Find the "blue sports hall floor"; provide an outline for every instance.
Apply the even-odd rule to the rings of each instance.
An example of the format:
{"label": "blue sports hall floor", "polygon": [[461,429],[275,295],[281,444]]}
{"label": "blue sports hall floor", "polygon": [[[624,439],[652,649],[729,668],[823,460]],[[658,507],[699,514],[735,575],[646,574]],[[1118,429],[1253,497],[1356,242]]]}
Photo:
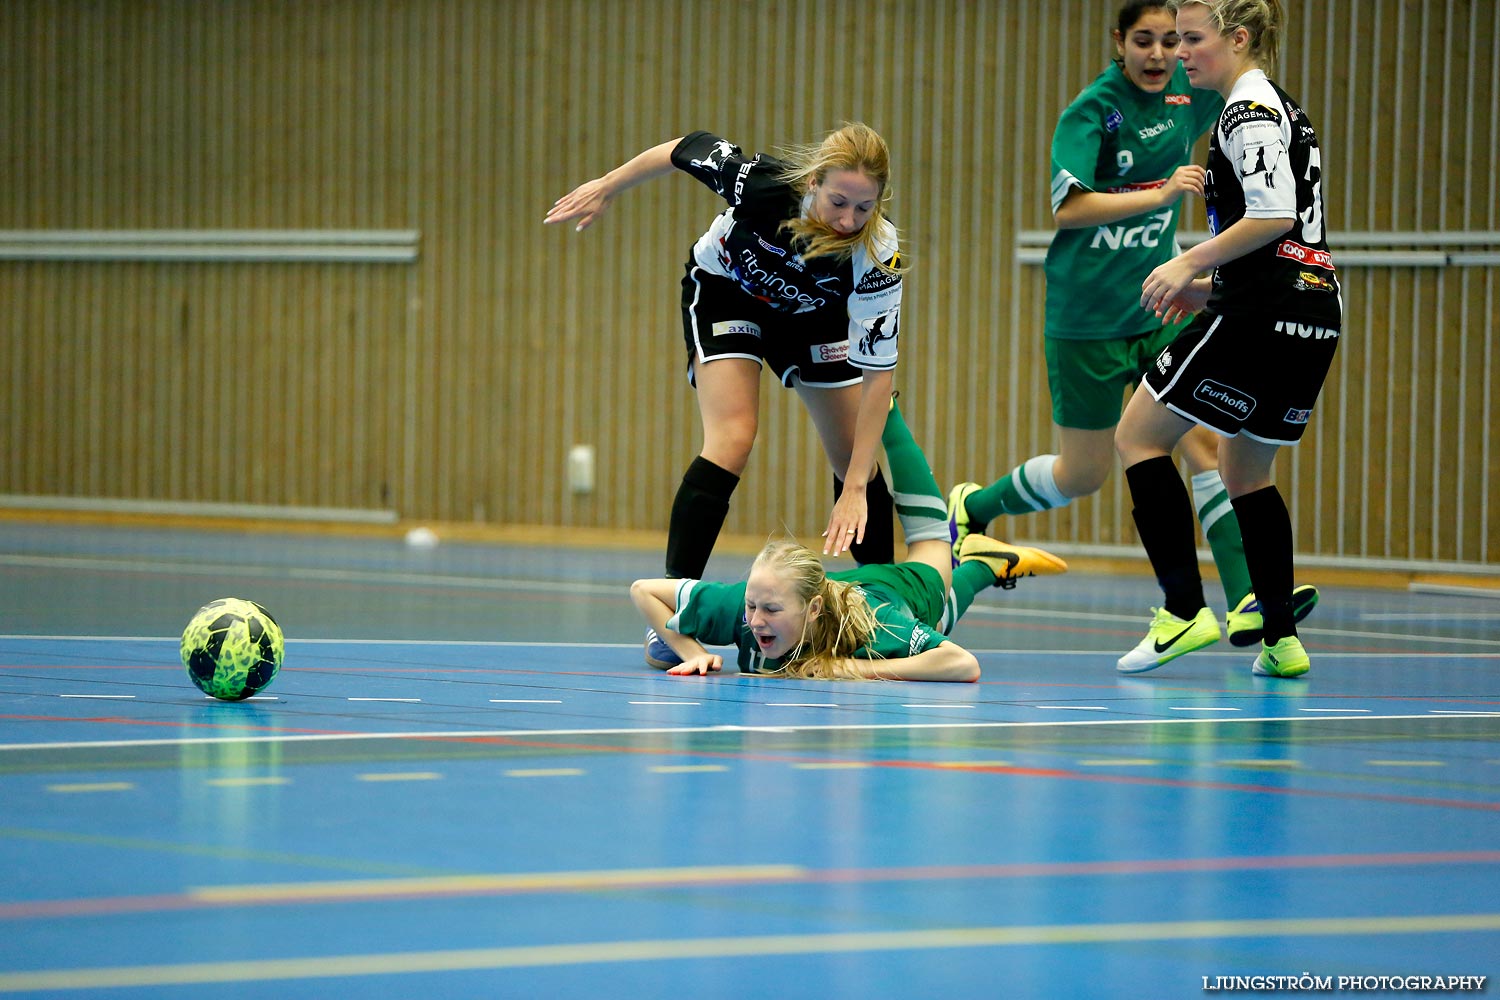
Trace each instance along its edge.
{"label": "blue sports hall floor", "polygon": [[[1227,977],[1417,977],[1500,975],[1500,599],[1477,592],[1323,586],[1323,601],[1301,629],[1315,662],[1305,680],[1253,678],[1248,653],[1222,644],[1136,678],[1116,675],[1113,658],[1140,638],[1158,592],[1149,577],[1075,573],[985,593],[953,637],[978,653],[985,676],[975,685],[797,682],[751,677],[670,678],[644,666],[628,582],[660,573],[656,552],[469,543],[410,549],[398,538],[0,521],[0,994],[83,998],[791,998],[1204,997]],[[285,668],[263,695],[243,703],[213,702],[189,684],[176,639],[197,606],[225,595],[256,599],[277,615],[288,637]],[[709,576],[741,576],[744,557],[716,556]]]}

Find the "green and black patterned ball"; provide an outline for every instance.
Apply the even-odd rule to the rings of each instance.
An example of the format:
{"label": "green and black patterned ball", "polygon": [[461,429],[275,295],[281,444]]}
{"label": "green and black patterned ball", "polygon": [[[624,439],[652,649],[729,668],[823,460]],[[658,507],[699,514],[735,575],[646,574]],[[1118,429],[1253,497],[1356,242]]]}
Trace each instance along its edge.
{"label": "green and black patterned ball", "polygon": [[280,626],[266,609],[252,601],[234,598],[214,600],[197,611],[182,633],[180,652],[189,677],[198,688],[214,698],[230,701],[243,700],[264,689],[275,678],[283,662],[284,638]]}

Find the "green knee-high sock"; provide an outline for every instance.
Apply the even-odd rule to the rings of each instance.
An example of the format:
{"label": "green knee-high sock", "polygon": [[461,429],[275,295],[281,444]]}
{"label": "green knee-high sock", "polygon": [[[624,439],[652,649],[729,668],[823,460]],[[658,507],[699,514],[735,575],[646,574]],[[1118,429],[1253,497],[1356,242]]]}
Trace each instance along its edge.
{"label": "green knee-high sock", "polygon": [[890,474],[889,485],[907,544],[927,540],[947,540],[949,536],[946,502],[923,452],[914,439],[894,401],[885,422],[882,439]]}
{"label": "green knee-high sock", "polygon": [[1072,500],[1059,490],[1052,471],[1059,456],[1047,454],[1035,456],[1018,466],[1005,476],[988,486],[969,495],[963,504],[971,520],[986,523],[1004,514],[1013,515],[1033,513],[1066,506]]}
{"label": "green knee-high sock", "polygon": [[974,601],[977,594],[994,586],[996,582],[995,574],[980,560],[972,560],[962,564],[953,570],[952,579],[952,590],[955,602],[953,617],[955,623],[967,611]]}
{"label": "green knee-high sock", "polygon": [[1234,608],[1253,590],[1238,518],[1219,474],[1215,469],[1191,476],[1194,506],[1210,548],[1230,610]]}

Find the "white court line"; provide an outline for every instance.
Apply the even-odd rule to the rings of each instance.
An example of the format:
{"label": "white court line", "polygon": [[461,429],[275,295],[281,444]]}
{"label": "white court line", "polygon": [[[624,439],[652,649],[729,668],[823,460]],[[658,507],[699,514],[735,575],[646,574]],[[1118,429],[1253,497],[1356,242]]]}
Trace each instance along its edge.
{"label": "white court line", "polygon": [[1456,621],[1461,622],[1484,621],[1500,621],[1500,613],[1427,612],[1429,613],[1363,613],[1358,616],[1361,621],[1387,621],[1391,622],[1414,621]]}
{"label": "white court line", "polygon": [[[241,743],[343,742],[358,740],[428,740],[529,737],[547,739],[563,736],[611,736],[616,737],[753,732],[788,733],[848,731],[894,731],[980,729],[1022,729],[1058,727],[1232,724],[1259,723],[1330,723],[1380,721],[1439,721],[1431,714],[1315,718],[1284,716],[1211,719],[1140,718],[1075,720],[848,724],[784,725],[726,725],[625,728],[412,731],[389,733],[350,733],[176,738],[12,744],[0,744],[0,752],[45,750],[230,744]],[[1458,713],[1440,718],[1486,717],[1489,713]]]}
{"label": "white court line", "polygon": [[1478,716],[1483,717],[1496,716],[1500,716],[1500,712],[1494,711],[1468,710],[1429,710],[1430,714],[1443,715]]}
{"label": "white court line", "polygon": [[[354,638],[287,638],[287,646],[318,645],[347,646],[351,645],[477,648],[529,648],[639,650],[640,642],[583,642],[443,639],[439,638]],[[94,642],[116,643],[136,642],[180,644],[180,636],[109,636],[0,633],[0,641]],[[1500,657],[1500,653],[1417,651],[1387,652],[1374,651],[1356,652],[1315,650],[1319,659],[1461,658]],[[1381,633],[1324,629],[1316,632],[1329,637],[1359,637],[1386,640],[1423,641],[1495,647],[1500,651],[1500,640]],[[1070,656],[1096,658],[1116,655],[1113,650],[983,648],[967,647],[977,655],[1032,658]],[[1194,652],[1194,658],[1239,658],[1245,655],[1241,651],[1204,649]],[[1309,633],[1308,629],[1299,626],[1299,633]]]}
{"label": "white court line", "polygon": [[[333,582],[437,586],[496,591],[545,592],[625,597],[627,586],[433,574],[422,574],[238,564],[233,571],[237,577],[269,579],[301,579]],[[97,571],[154,572],[184,575],[210,576],[223,574],[222,567],[195,562],[64,556],[29,556],[0,554],[0,565]]]}

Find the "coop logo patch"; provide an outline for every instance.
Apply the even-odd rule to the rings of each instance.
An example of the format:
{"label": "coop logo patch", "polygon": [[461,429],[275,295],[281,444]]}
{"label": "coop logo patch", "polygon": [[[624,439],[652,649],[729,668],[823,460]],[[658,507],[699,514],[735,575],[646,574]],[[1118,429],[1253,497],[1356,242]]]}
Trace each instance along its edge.
{"label": "coop logo patch", "polygon": [[714,336],[747,335],[758,338],[762,336],[761,328],[756,323],[747,321],[720,321],[712,324],[712,332]]}
{"label": "coop logo patch", "polygon": [[835,343],[812,345],[810,349],[812,362],[817,363],[842,362],[847,361],[849,353],[849,344],[848,339]]}
{"label": "coop logo patch", "polygon": [[1193,392],[1195,398],[1229,415],[1244,418],[1252,413],[1256,405],[1254,398],[1236,388],[1208,379],[1203,379]]}
{"label": "coop logo patch", "polygon": [[1192,105],[1192,95],[1185,94],[1166,94],[1163,102],[1168,105]]}

